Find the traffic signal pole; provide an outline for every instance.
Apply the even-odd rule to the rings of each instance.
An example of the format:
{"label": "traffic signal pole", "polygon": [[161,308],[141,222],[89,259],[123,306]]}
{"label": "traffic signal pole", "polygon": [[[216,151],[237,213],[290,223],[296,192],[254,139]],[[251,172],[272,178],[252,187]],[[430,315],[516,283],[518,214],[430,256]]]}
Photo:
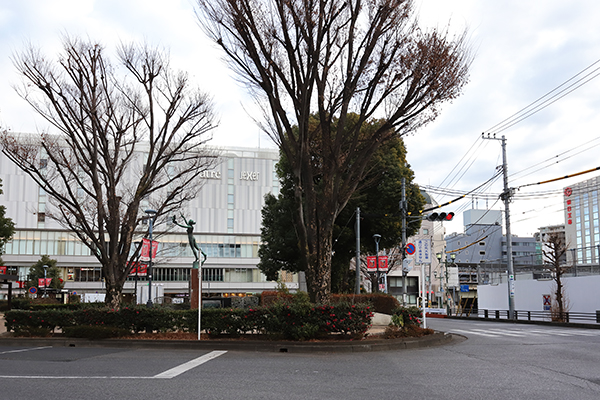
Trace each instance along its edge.
{"label": "traffic signal pole", "polygon": [[406,283],[406,277],[407,273],[404,268],[404,260],[406,256],[406,231],[407,233],[406,225],[407,205],[406,198],[406,194],[405,179],[406,178],[402,177],[401,182],[401,200],[400,205],[402,217],[402,276],[402,286],[403,290],[402,295],[402,305],[406,306],[407,302]]}
{"label": "traffic signal pole", "polygon": [[504,201],[505,209],[506,238],[507,246],[507,265],[508,297],[509,313],[508,318],[512,320],[514,319],[515,311],[514,303],[515,291],[515,281],[512,251],[512,241],[510,221],[510,212],[509,205],[512,195],[512,191],[508,186],[508,174],[507,165],[506,144],[506,140],[504,135],[499,139],[495,137],[485,136],[482,133],[482,139],[501,140],[503,160],[503,165],[502,165],[504,188],[503,192],[500,197]]}
{"label": "traffic signal pole", "polygon": [[355,273],[355,277],[356,281],[355,286],[355,294],[360,295],[360,281],[361,273],[360,269],[361,265],[360,256],[360,209],[361,208],[357,207],[356,212],[356,230],[355,228],[356,234],[356,254]]}

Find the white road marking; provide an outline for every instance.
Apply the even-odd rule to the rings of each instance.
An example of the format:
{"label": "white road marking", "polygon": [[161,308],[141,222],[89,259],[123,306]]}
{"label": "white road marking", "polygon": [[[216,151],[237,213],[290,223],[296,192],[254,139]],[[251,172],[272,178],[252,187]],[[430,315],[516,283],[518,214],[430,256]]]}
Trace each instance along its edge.
{"label": "white road marking", "polygon": [[[213,351],[209,353],[168,370],[154,376],[45,376],[23,375],[0,375],[0,379],[171,379],[183,373],[207,362],[226,353],[226,351]],[[42,349],[43,348],[36,348],[31,350]]]}
{"label": "white road marking", "polygon": [[489,337],[496,337],[494,338],[500,337],[499,335],[495,334],[490,334],[479,332],[468,330],[467,330],[454,329],[449,332],[463,333],[468,334],[472,334],[484,336]]}
{"label": "white road marking", "polygon": [[52,346],[43,346],[45,347],[25,348],[27,349],[12,350],[8,351],[0,352],[0,355],[3,354],[15,353],[31,351],[35,350],[39,350],[43,349],[52,348]]}
{"label": "white road marking", "polygon": [[170,379],[179,375],[204,363],[222,355],[226,353],[226,351],[211,351],[213,352],[204,355],[188,362],[168,370],[162,373],[155,375],[154,378],[166,379]]}

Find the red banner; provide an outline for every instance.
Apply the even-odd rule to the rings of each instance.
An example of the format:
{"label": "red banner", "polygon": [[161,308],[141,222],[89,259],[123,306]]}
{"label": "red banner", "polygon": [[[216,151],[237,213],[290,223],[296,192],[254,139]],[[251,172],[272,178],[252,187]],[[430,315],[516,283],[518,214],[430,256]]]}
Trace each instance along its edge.
{"label": "red banner", "polygon": [[43,287],[49,287],[51,283],[52,279],[53,278],[49,278],[43,279],[45,278],[39,278],[38,281],[38,287],[42,288]]}
{"label": "red banner", "polygon": [[146,276],[147,274],[147,265],[139,263],[134,263],[130,271],[129,276]]}
{"label": "red banner", "polygon": [[156,257],[158,246],[158,242],[153,240],[151,244],[149,239],[143,238],[142,241],[142,246],[140,258],[141,261],[150,261],[150,247],[152,247],[152,259],[156,259]]}
{"label": "red banner", "polygon": [[[367,267],[369,271],[377,271],[376,262],[377,257],[375,256],[367,256]],[[379,271],[382,272],[386,272],[388,268],[388,257],[386,256],[379,256]]]}

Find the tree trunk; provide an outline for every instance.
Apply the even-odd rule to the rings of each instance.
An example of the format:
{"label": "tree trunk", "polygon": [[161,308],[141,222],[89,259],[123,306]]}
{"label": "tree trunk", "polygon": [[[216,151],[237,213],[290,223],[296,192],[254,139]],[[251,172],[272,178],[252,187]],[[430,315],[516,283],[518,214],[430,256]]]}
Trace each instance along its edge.
{"label": "tree trunk", "polygon": [[306,274],[307,284],[310,300],[315,303],[323,304],[328,302],[331,289],[331,253],[332,247],[331,234],[321,233],[325,236],[320,237],[317,243],[313,247],[313,251],[309,254]]}
{"label": "tree trunk", "polygon": [[556,296],[556,300],[558,307],[558,315],[559,321],[563,322],[564,320],[564,308],[562,292],[562,285],[561,276],[560,276],[557,271],[556,280],[557,288],[555,296]]}
{"label": "tree trunk", "polygon": [[113,309],[119,309],[121,305],[122,295],[122,285],[112,284],[107,281],[106,284],[106,297],[105,302],[107,306]]}

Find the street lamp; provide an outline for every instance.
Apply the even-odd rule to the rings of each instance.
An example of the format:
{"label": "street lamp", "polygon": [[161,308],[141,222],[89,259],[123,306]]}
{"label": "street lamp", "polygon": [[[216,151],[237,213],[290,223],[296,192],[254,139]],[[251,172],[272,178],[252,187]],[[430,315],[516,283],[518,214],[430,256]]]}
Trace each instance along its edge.
{"label": "street lamp", "polygon": [[[440,268],[439,278],[440,282],[439,287],[440,296],[439,297],[439,302],[436,298],[436,300],[438,307],[439,308],[443,308],[443,293],[442,295],[443,289],[442,281],[443,277],[443,274]],[[437,279],[438,277],[438,271],[434,271],[434,278]]]}
{"label": "street lamp", "polygon": [[379,290],[379,281],[380,277],[379,272],[379,244],[381,237],[382,236],[378,234],[374,234],[373,237],[376,247],[376,266],[377,270],[376,275],[376,290],[374,291],[378,292]]}
{"label": "street lamp", "polygon": [[151,209],[147,209],[144,213],[148,214],[149,224],[149,239],[150,243],[149,262],[147,272],[149,285],[148,288],[148,293],[149,297],[147,303],[147,307],[153,307],[152,298],[152,267],[153,245],[153,240],[152,236],[153,232],[153,223],[154,217],[158,211]]}
{"label": "street lamp", "polygon": [[46,298],[47,296],[47,270],[49,266],[47,265],[43,265],[44,271],[44,296],[42,297]]}
{"label": "street lamp", "polygon": [[[445,299],[446,305],[447,316],[448,315],[450,315],[450,304],[449,304],[447,295],[448,291],[448,262],[447,258],[443,261],[445,266],[445,272],[444,272],[446,283],[444,292],[443,296],[443,302]],[[441,266],[442,253],[437,253],[436,256]],[[450,256],[453,265],[456,257],[456,253],[451,253]],[[442,276],[440,272],[440,286],[442,283]]]}

